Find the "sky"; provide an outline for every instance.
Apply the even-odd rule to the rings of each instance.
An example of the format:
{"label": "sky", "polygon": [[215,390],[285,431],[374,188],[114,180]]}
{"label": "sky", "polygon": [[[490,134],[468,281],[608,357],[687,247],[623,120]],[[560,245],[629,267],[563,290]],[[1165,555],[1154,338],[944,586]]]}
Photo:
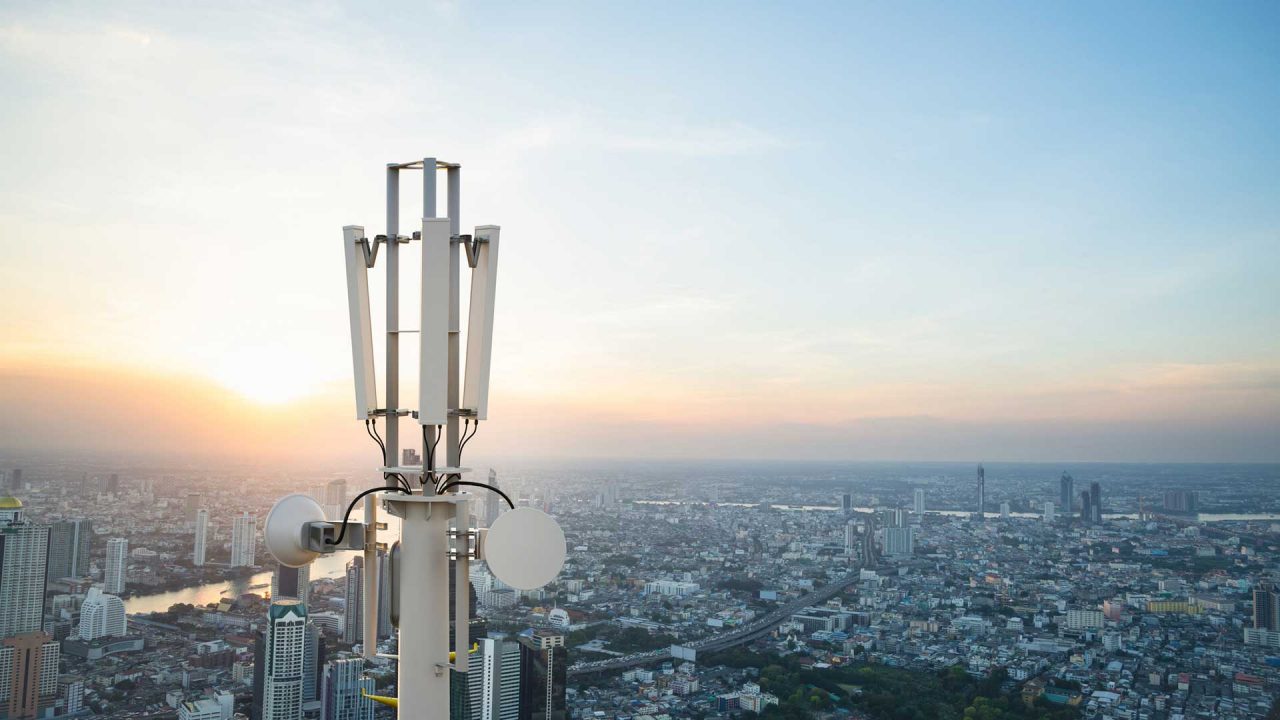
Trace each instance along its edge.
{"label": "sky", "polygon": [[[461,226],[502,225],[490,416],[473,446],[482,457],[730,457],[800,459],[1256,462],[1280,460],[1280,11],[1276,3],[401,3],[6,3],[0,6],[0,220],[7,249],[0,276],[0,452],[56,451],[323,462],[371,452],[354,414],[340,227],[386,232],[384,165],[430,156],[463,164]],[[421,218],[421,178],[405,172],[399,223],[405,233]],[[416,248],[405,251],[403,322],[416,324]],[[385,268],[370,273],[378,332]]]}

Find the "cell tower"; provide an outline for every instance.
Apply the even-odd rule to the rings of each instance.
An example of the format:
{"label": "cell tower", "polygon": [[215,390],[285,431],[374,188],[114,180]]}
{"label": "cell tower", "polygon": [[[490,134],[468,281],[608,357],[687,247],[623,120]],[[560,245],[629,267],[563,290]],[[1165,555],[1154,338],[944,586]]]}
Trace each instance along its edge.
{"label": "cell tower", "polygon": [[[518,508],[497,488],[465,478],[469,469],[460,466],[463,449],[487,414],[499,237],[498,225],[477,226],[471,235],[460,234],[460,165],[430,158],[386,166],[386,234],[369,239],[361,225],[343,227],[357,419],[379,446],[382,484],[362,491],[352,499],[340,521],[327,520],[319,503],[301,492],[281,499],[271,510],[264,535],[270,551],[283,566],[299,567],[326,553],[352,549],[364,553],[361,607],[377,609],[379,588],[379,508],[401,519],[401,538],[390,547],[391,620],[398,632],[398,697],[375,699],[397,706],[399,718],[449,718],[451,669],[464,677],[468,669],[468,652],[449,653],[450,561],[453,565],[455,648],[468,648],[470,561],[483,559],[498,580],[523,591],[545,585],[558,574],[566,556],[564,535],[556,521],[536,508]],[[386,277],[385,397],[381,406],[377,399],[368,275],[383,248]],[[400,266],[402,251],[416,244],[421,252],[420,328],[405,328],[400,321]],[[400,175],[408,170],[423,172],[421,231],[400,235]],[[400,404],[400,336],[416,332],[419,352],[419,385],[416,411]],[[472,526],[470,486],[496,493],[512,506],[486,529]],[[421,430],[422,465],[390,465],[401,456],[400,418],[416,418]],[[459,303],[463,254],[471,275],[464,376]],[[365,658],[377,656],[377,611],[362,613]],[[446,172],[447,217],[437,217],[437,173]],[[436,447],[444,439],[444,463],[437,463]],[[363,523],[350,517],[363,500]],[[385,441],[377,434],[377,419],[385,419]]]}

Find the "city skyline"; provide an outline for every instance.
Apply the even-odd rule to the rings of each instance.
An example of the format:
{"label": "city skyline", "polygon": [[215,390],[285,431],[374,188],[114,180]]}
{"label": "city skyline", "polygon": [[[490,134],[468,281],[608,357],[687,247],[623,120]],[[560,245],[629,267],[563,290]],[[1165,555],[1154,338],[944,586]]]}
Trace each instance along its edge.
{"label": "city skyline", "polygon": [[[470,451],[484,457],[723,457],[1113,461],[1277,461],[1280,386],[1275,181],[1280,142],[1268,123],[1280,105],[1274,5],[1045,8],[826,6],[800,16],[775,9],[686,8],[679,24],[628,7],[431,5],[370,13],[338,5],[221,9],[199,17],[159,6],[68,8],[15,2],[0,10],[0,84],[15,101],[0,126],[15,142],[0,197],[15,251],[0,269],[8,309],[0,319],[0,448],[249,459],[354,458],[368,449],[349,415],[349,369],[338,227],[355,221],[381,232],[381,164],[429,151],[465,163],[464,227],[501,219],[509,233],[498,303],[493,418]],[[431,53],[390,53],[377,41],[402,23],[440,28]]]}

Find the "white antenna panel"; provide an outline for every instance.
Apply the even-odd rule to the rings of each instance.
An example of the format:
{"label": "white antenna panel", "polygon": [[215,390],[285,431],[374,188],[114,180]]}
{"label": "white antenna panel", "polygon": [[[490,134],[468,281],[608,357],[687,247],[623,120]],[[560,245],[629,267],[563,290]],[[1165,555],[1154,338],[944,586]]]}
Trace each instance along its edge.
{"label": "white antenna panel", "polygon": [[349,311],[356,407],[356,419],[365,420],[372,416],[377,409],[376,386],[373,351],[373,336],[370,317],[370,307],[367,272],[363,244],[359,242],[364,237],[364,228],[360,226],[343,226]]}
{"label": "white antenna panel", "polygon": [[486,420],[491,360],[495,296],[500,227],[494,225],[476,226],[473,238],[488,240],[477,245],[477,262],[472,274],[463,401],[464,408],[474,411],[476,420]]}
{"label": "white antenna panel", "polygon": [[420,374],[419,383],[419,413],[418,422],[422,425],[444,425],[448,419],[448,350],[450,290],[449,264],[451,240],[450,221],[446,218],[424,218],[422,222],[421,245],[422,254],[421,277],[421,303],[419,341]]}

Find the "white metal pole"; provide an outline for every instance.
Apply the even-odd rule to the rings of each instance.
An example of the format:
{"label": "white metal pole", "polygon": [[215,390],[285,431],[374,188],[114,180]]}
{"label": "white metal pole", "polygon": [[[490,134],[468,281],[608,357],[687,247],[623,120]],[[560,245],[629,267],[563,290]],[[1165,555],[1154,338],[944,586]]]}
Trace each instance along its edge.
{"label": "white metal pole", "polygon": [[[398,342],[399,336],[398,263],[399,169],[388,164],[386,178],[386,234],[387,238],[386,315],[386,396],[385,400],[386,464],[398,465]],[[377,512],[376,497],[372,495],[365,499],[366,543],[363,550],[364,566],[362,577],[362,623],[363,627],[362,654],[367,660],[373,658],[377,652],[378,602],[380,580],[377,561]],[[387,477],[386,484],[391,485],[395,482]]]}
{"label": "white metal pole", "polygon": [[401,553],[397,581],[400,604],[398,652],[398,717],[407,720],[447,720],[450,710],[450,675],[448,671],[448,617],[449,613],[447,535],[454,499],[437,496],[387,494],[386,500],[392,513],[402,518]]}
{"label": "white metal pole", "polygon": [[[437,217],[437,177],[436,158],[432,157],[423,158],[423,207],[422,218],[427,219],[433,219]],[[426,467],[429,448],[436,442],[437,430],[436,425],[427,425],[422,456],[423,456],[424,472],[429,468]],[[427,483],[424,474],[423,494],[434,494],[434,488]],[[426,288],[421,288],[420,292],[426,292]],[[427,241],[424,236],[421,241]]]}
{"label": "white metal pole", "polygon": [[[454,567],[455,590],[454,607],[454,623],[455,669],[461,674],[469,671],[469,611],[470,591],[467,534],[470,529],[468,501],[455,505],[455,528],[458,533],[458,552]],[[461,290],[459,246],[451,242],[450,257],[450,311],[448,400],[450,409],[458,409],[460,405],[460,296]],[[460,235],[460,167],[453,163],[447,170],[447,204],[451,236]],[[461,463],[458,429],[459,420],[456,414],[450,414],[448,430],[448,458],[450,467]]]}

